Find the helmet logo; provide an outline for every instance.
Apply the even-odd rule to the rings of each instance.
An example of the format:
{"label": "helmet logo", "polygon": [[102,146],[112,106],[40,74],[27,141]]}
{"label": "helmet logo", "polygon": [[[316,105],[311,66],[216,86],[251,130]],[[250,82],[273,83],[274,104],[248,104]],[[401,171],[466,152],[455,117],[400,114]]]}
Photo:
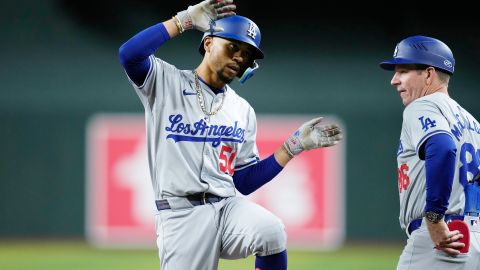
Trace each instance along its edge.
{"label": "helmet logo", "polygon": [[447,67],[451,68],[453,66],[451,62],[452,61],[446,60],[444,60],[444,65]]}
{"label": "helmet logo", "polygon": [[247,31],[247,35],[253,39],[255,39],[257,32],[256,34],[256,29],[254,24],[250,23],[249,24],[249,29]]}
{"label": "helmet logo", "polygon": [[394,52],[393,57],[396,57],[398,53],[398,43],[397,46],[395,48]]}

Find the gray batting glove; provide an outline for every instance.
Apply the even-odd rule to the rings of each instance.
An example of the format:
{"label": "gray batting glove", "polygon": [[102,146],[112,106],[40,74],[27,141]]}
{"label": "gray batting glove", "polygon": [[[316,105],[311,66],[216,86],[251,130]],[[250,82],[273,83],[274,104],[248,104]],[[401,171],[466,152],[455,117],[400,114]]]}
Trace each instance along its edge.
{"label": "gray batting glove", "polygon": [[330,125],[325,125],[315,126],[322,121],[323,117],[319,117],[306,122],[302,125],[284,142],[284,147],[288,154],[292,157],[300,153],[305,150],[309,150],[319,148],[332,146],[336,144],[343,139],[342,132],[338,125],[334,124]]}
{"label": "gray batting glove", "polygon": [[[215,20],[230,16],[235,15],[234,11],[237,7],[233,4],[233,0],[206,0],[200,3],[189,7],[185,10],[177,13],[175,17],[180,24],[181,28],[180,32],[191,29],[196,29],[205,32],[210,30],[211,24]],[[223,28],[212,26],[214,32],[223,31]]]}

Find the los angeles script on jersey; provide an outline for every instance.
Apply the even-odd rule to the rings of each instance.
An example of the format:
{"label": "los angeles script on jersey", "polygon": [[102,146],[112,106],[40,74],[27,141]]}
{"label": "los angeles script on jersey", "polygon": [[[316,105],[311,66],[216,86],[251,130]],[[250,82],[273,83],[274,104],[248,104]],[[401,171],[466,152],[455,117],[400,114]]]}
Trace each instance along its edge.
{"label": "los angeles script on jersey", "polygon": [[235,121],[233,126],[221,125],[208,125],[204,119],[200,119],[199,121],[192,123],[183,123],[183,114],[176,114],[168,117],[170,125],[165,127],[165,130],[170,133],[165,137],[173,139],[176,142],[182,141],[201,142],[211,142],[213,147],[217,147],[222,142],[234,142],[243,143],[244,141],[245,129],[238,127],[238,121]]}

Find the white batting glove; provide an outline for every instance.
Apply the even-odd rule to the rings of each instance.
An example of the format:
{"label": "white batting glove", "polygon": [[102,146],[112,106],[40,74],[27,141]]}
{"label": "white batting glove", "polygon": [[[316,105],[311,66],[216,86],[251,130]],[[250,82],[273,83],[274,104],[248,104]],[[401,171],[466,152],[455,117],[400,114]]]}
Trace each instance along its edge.
{"label": "white batting glove", "polygon": [[[235,4],[233,4],[233,0],[206,0],[200,3],[189,7],[185,10],[177,13],[175,18],[179,24],[179,30],[181,33],[186,30],[192,29],[196,29],[205,32],[210,30],[210,25],[213,21],[229,16],[235,15],[234,11],[236,8]],[[222,31],[223,29],[219,27],[213,27],[213,31]]]}
{"label": "white batting glove", "polygon": [[319,117],[304,123],[285,141],[283,145],[288,154],[292,157],[300,153],[305,150],[309,150],[319,148],[332,146],[336,144],[343,139],[342,132],[338,125],[334,124],[330,125],[325,125],[315,126],[322,121],[323,117]]}

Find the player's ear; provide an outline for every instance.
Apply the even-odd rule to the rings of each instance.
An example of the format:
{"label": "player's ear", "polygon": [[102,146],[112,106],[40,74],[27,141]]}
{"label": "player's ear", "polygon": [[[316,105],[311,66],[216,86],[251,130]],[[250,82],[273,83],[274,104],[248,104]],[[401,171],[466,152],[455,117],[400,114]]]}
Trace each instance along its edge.
{"label": "player's ear", "polygon": [[426,73],[426,83],[427,85],[431,85],[433,82],[434,77],[436,77],[436,71],[434,67],[429,67],[425,69]]}
{"label": "player's ear", "polygon": [[212,36],[209,36],[205,37],[203,44],[205,52],[211,53],[210,52],[211,48],[213,45],[213,38]]}

